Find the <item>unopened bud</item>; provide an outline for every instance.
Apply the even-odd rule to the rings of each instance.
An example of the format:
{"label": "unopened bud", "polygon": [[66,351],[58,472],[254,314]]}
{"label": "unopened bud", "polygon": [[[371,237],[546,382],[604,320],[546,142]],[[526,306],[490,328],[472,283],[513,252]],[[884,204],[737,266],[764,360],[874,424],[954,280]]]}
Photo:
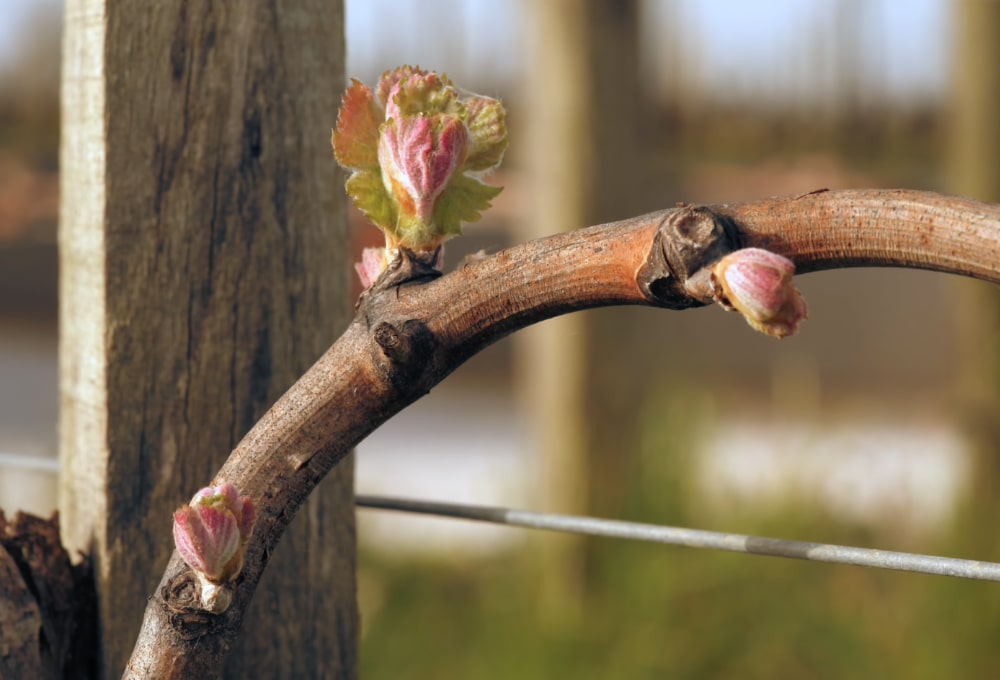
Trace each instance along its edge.
{"label": "unopened bud", "polygon": [[748,248],[729,253],[715,264],[712,271],[713,294],[717,302],[727,309],[739,311],[751,327],[772,337],[782,338],[794,334],[799,323],[808,317],[805,301],[792,283],[795,268],[793,262],[782,256],[759,248]]}
{"label": "unopened bud", "polygon": [[180,508],[174,513],[173,534],[176,547],[180,555],[198,577],[202,587],[202,603],[211,611],[222,611],[229,605],[228,593],[220,592],[220,586],[236,578],[242,568],[245,549],[254,522],[255,510],[251,500],[240,496],[232,485],[224,482],[217,486],[203,488],[194,496],[189,504]]}
{"label": "unopened bud", "polygon": [[362,250],[362,258],[360,262],[355,263],[354,267],[364,289],[370,288],[383,272],[387,269],[388,265],[387,250],[383,247],[367,247]]}

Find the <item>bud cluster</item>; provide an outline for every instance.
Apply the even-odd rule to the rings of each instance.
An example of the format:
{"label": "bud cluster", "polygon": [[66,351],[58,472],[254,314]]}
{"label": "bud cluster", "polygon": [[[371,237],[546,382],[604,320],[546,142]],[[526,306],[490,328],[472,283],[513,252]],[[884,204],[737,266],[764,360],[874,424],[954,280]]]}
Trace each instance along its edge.
{"label": "bud cluster", "polygon": [[375,90],[354,79],[344,95],[332,141],[337,162],[353,171],[345,186],[357,207],[386,234],[386,253],[371,255],[357,267],[364,284],[369,285],[400,246],[418,252],[433,252],[448,238],[461,233],[461,223],[476,221],[502,188],[483,184],[479,178],[499,166],[508,142],[504,107],[498,100],[480,96],[461,97],[447,76],[405,65],[383,74]]}

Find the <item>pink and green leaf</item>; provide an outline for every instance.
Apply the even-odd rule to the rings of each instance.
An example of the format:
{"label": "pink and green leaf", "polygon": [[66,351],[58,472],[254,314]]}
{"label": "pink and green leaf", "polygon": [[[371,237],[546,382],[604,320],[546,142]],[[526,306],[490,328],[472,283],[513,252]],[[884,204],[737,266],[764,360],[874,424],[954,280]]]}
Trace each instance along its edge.
{"label": "pink and green leaf", "polygon": [[343,96],[336,129],[333,133],[332,140],[336,160],[344,167],[356,169],[370,169],[378,167],[378,156],[377,152],[379,128],[385,113],[374,98],[370,88],[353,78],[351,84]]}
{"label": "pink and green leaf", "polygon": [[401,81],[390,91],[389,100],[386,106],[387,116],[392,117],[397,115],[412,116],[441,113],[461,113],[461,108],[457,93],[447,80],[433,73],[415,74]]}
{"label": "pink and green leaf", "polygon": [[394,230],[398,218],[396,205],[384,186],[381,174],[378,170],[365,170],[354,173],[346,182],[346,190],[362,213],[382,229]]}
{"label": "pink and green leaf", "polygon": [[500,164],[508,144],[505,111],[500,101],[483,97],[474,97],[465,102],[466,114],[466,122],[470,135],[469,151],[464,169],[471,171],[485,171],[493,169]]}
{"label": "pink and green leaf", "polygon": [[502,187],[487,185],[469,176],[456,174],[439,198],[434,210],[434,223],[439,231],[445,236],[461,234],[461,223],[477,221],[483,211],[490,207],[491,201],[502,191]]}
{"label": "pink and green leaf", "polygon": [[423,74],[427,72],[417,67],[405,65],[391,70],[387,70],[382,74],[376,87],[376,96],[379,102],[384,106],[388,105],[391,92],[399,82],[406,79],[415,74]]}

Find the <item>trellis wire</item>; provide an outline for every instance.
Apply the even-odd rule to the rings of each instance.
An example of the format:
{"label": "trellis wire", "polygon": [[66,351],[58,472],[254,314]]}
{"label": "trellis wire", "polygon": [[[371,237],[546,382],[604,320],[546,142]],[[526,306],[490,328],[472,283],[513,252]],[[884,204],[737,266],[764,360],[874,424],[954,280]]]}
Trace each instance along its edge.
{"label": "trellis wire", "polygon": [[399,511],[530,528],[661,543],[682,546],[868,567],[1000,582],[1000,564],[996,563],[901,552],[691,529],[590,517],[545,513],[491,506],[484,506],[370,495],[356,495],[356,505],[365,508]]}
{"label": "trellis wire", "polygon": [[[356,506],[364,508],[398,511],[530,528],[651,542],[688,547],[834,563],[988,581],[1000,581],[1000,564],[989,562],[866,548],[727,533],[581,516],[545,513],[507,508],[359,494],[356,498]],[[58,472],[58,460],[0,452],[0,467],[27,469],[50,473]]]}
{"label": "trellis wire", "polygon": [[4,452],[0,452],[0,471],[4,468],[27,470],[55,475],[59,470],[59,464],[57,459],[51,457],[39,456],[34,456],[22,454]]}

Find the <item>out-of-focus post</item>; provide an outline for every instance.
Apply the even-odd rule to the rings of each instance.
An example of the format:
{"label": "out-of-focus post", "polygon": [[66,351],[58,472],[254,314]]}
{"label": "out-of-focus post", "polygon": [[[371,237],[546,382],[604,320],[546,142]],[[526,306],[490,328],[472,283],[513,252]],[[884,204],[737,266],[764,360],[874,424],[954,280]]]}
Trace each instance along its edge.
{"label": "out-of-focus post", "polygon": [[[977,0],[961,0],[953,5],[955,30],[952,90],[949,99],[949,164],[948,191],[992,202],[1000,201],[1000,36],[1000,3]],[[961,341],[961,358],[963,369],[958,377],[961,407],[971,435],[976,459],[971,502],[979,515],[985,517],[989,510],[981,504],[1000,498],[1000,401],[1000,297],[995,287],[961,279],[955,283]],[[992,533],[992,527],[987,521],[983,527]],[[982,545],[996,544],[991,538]]]}
{"label": "out-of-focus post", "polygon": [[[640,137],[644,122],[639,84],[639,3],[633,0],[589,2],[559,0],[524,3],[525,25],[530,26],[527,87],[524,91],[529,198],[524,239],[627,217],[641,208],[639,196],[644,158]],[[620,404],[613,386],[603,385],[595,368],[600,356],[619,352],[608,344],[628,330],[596,327],[615,313],[607,311],[563,316],[518,334],[516,356],[521,400],[532,427],[535,452],[544,459],[540,492],[546,509],[557,512],[600,513],[607,504],[601,489],[613,489],[617,470],[627,469],[627,447],[603,448],[609,433],[630,425],[615,419],[614,406]],[[580,537],[546,535],[543,540],[543,616],[553,626],[572,619],[579,609],[586,583],[586,555]]]}

